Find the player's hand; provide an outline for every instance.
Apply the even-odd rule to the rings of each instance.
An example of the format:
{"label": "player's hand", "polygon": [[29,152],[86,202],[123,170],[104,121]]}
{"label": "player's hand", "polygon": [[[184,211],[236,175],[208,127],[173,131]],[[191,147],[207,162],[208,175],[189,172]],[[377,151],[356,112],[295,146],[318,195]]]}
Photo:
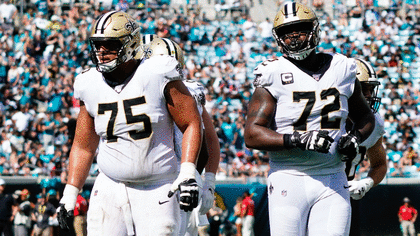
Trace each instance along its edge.
{"label": "player's hand", "polygon": [[373,187],[374,183],[373,179],[371,177],[367,177],[367,178],[357,181],[350,181],[348,182],[350,195],[354,200],[359,200],[364,197],[367,192]]}
{"label": "player's hand", "polygon": [[64,204],[60,204],[58,208],[57,209],[57,217],[60,228],[66,231],[69,231],[70,229],[69,224],[70,226],[73,222],[74,218],[74,210],[71,210],[67,211]]}
{"label": "player's hand", "polygon": [[328,131],[323,130],[321,131],[314,130],[301,133],[296,131],[292,134],[284,134],[285,147],[298,147],[304,150],[314,151],[324,153],[328,153],[329,149],[331,145],[335,140],[329,136]]}
{"label": "player's hand", "polygon": [[180,197],[179,202],[181,210],[188,211],[192,211],[198,204],[199,187],[195,179],[195,164],[189,162],[185,162],[181,164],[180,172],[177,179],[174,181],[168,194],[168,197],[172,197],[178,190],[180,193]]}
{"label": "player's hand", "polygon": [[337,149],[338,153],[342,155],[341,160],[344,162],[351,161],[356,157],[359,152],[359,147],[361,140],[360,134],[358,131],[352,132],[350,131],[342,136],[339,140],[338,142]]}
{"label": "player's hand", "polygon": [[57,209],[57,216],[60,227],[64,230],[70,230],[69,224],[72,224],[74,215],[74,210],[76,203],[77,198],[79,191],[79,189],[73,185],[67,184],[63,192],[63,197],[61,198],[59,207]]}
{"label": "player's hand", "polygon": [[206,172],[204,175],[204,182],[201,206],[199,210],[199,213],[203,215],[207,213],[212,207],[214,203],[215,182],[215,174],[210,172]]}

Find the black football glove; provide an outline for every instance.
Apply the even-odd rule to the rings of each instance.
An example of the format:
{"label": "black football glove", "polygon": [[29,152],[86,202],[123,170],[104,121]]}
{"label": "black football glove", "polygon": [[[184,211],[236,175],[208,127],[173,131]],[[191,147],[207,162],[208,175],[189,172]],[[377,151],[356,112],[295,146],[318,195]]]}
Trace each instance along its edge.
{"label": "black football glove", "polygon": [[177,178],[173,183],[168,194],[169,199],[171,197],[178,191],[180,192],[180,200],[179,198],[180,209],[186,211],[192,211],[198,204],[199,187],[195,179],[196,171],[196,167],[194,163],[188,162],[183,162],[181,165],[179,174]]}
{"label": "black football glove", "polygon": [[64,206],[64,204],[60,204],[59,207],[60,208],[57,213],[57,216],[60,228],[66,231],[69,231],[70,229],[69,225],[73,224],[74,212],[73,210],[67,211]]}
{"label": "black football glove", "polygon": [[315,130],[311,131],[300,133],[296,131],[292,134],[284,134],[284,144],[286,148],[291,148],[296,147],[300,148],[304,150],[314,151],[322,153],[328,153],[329,149],[331,145],[335,140],[329,136],[328,131],[320,131]]}
{"label": "black football glove", "polygon": [[[186,212],[191,211],[198,206],[199,187],[195,179],[189,179],[184,181],[179,184],[180,197],[179,199],[180,209],[185,211]],[[174,194],[167,196],[170,197]]]}
{"label": "black football glove", "polygon": [[340,159],[344,162],[351,161],[356,157],[359,152],[359,146],[361,142],[361,135],[359,131],[356,130],[348,132],[341,137],[338,142],[337,149],[338,153],[342,155]]}

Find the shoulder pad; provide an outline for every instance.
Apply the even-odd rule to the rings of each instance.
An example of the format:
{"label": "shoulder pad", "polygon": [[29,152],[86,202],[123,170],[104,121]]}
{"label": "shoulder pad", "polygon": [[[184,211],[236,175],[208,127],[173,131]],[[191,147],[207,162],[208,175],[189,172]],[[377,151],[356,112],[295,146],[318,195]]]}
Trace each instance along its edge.
{"label": "shoulder pad", "polygon": [[80,73],[82,74],[87,72],[93,67],[89,67],[85,69]]}
{"label": "shoulder pad", "polygon": [[200,82],[192,80],[183,80],[184,83],[190,92],[191,94],[195,99],[198,104],[204,105],[205,103],[205,91],[204,87]]}
{"label": "shoulder pad", "polygon": [[179,80],[183,79],[182,69],[179,65],[178,61],[173,57],[166,55],[158,55],[145,60],[142,64],[143,67],[148,68],[145,70],[147,70],[151,73],[164,75],[167,79],[171,81],[175,80]]}
{"label": "shoulder pad", "polygon": [[263,87],[270,86],[273,82],[273,74],[276,70],[278,66],[279,58],[275,58],[277,59],[270,59],[265,61],[260,64],[254,69],[253,73],[255,76],[253,83],[255,87]]}

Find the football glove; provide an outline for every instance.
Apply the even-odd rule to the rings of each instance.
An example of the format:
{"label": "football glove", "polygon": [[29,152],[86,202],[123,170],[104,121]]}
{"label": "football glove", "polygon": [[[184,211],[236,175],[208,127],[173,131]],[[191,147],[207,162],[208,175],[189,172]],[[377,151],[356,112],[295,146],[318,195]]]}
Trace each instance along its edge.
{"label": "football glove", "polygon": [[361,135],[359,131],[356,130],[348,132],[341,137],[338,142],[337,149],[338,153],[342,155],[340,159],[344,162],[351,161],[356,157],[359,152],[359,147],[361,140]]}
{"label": "football glove", "polygon": [[323,131],[312,130],[306,132],[300,133],[296,131],[292,134],[284,134],[284,146],[287,148],[291,148],[296,147],[300,148],[304,150],[314,151],[324,153],[328,153],[330,147],[334,140],[329,136],[328,131],[323,130]]}
{"label": "football glove", "polygon": [[172,185],[168,194],[169,199],[174,195],[176,191],[180,191],[179,205],[180,203],[180,209],[186,211],[192,211],[198,204],[199,188],[197,183],[195,179],[195,168],[196,168],[195,164],[189,162],[185,162],[181,164],[180,172],[177,178]]}
{"label": "football glove", "polygon": [[60,228],[64,230],[69,231],[70,229],[69,225],[71,225],[73,221],[74,214],[74,210],[76,203],[77,198],[79,191],[79,189],[73,185],[67,184],[63,192],[63,196],[60,201],[59,207],[57,209],[57,216]]}
{"label": "football glove", "polygon": [[207,213],[212,207],[214,202],[215,182],[215,174],[210,172],[206,172],[204,175],[204,182],[201,207],[199,208],[199,213],[203,215]]}
{"label": "football glove", "polygon": [[350,181],[348,182],[350,195],[354,200],[359,200],[364,197],[367,192],[373,187],[374,183],[373,179],[371,177],[367,177],[367,178],[357,181]]}

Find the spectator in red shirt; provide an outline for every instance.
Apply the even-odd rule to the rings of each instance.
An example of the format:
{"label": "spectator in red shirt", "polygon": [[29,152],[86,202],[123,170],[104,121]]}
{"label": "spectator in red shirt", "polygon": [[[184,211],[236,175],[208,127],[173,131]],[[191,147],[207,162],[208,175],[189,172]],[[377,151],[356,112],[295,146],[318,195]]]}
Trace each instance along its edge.
{"label": "spectator in red shirt", "polygon": [[411,236],[415,236],[415,232],[414,223],[416,220],[418,214],[416,209],[411,205],[411,202],[409,198],[405,197],[403,201],[404,203],[400,208],[398,214],[399,220],[401,225],[401,229],[403,234],[403,236],[408,236],[408,232]]}
{"label": "spectator in red shirt", "polygon": [[74,227],[76,236],[86,236],[87,234],[87,223],[86,216],[88,208],[88,204],[85,198],[83,197],[79,194],[76,201],[76,205],[74,211]]}
{"label": "spectator in red shirt", "polygon": [[252,199],[253,194],[250,194],[249,191],[245,191],[243,195],[244,198],[242,202],[241,214],[242,222],[242,236],[254,236],[254,228],[253,230],[255,218],[254,217],[254,211],[255,205],[254,207],[254,202]]}

